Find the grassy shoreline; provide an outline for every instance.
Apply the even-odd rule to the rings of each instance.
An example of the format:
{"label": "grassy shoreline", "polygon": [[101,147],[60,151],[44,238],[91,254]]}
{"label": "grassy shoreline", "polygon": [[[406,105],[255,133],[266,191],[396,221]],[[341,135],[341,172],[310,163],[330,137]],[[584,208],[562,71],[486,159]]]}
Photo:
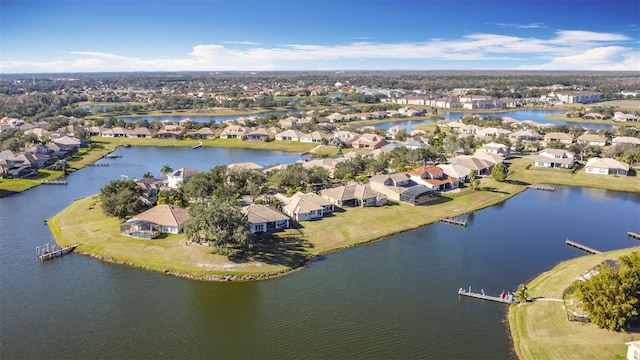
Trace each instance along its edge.
{"label": "grassy shoreline", "polygon": [[[562,301],[550,301],[538,300],[526,304],[510,306],[508,315],[510,331],[517,356],[521,359],[625,359],[627,348],[624,342],[640,340],[640,333],[618,333],[597,328],[594,324],[567,321]],[[573,283],[575,279],[606,259],[614,259],[635,251],[640,251],[638,247],[615,250],[598,255],[586,255],[560,263],[552,269],[539,275],[527,285],[531,298],[562,299],[563,291]]]}
{"label": "grassy shoreline", "polygon": [[[488,191],[472,191],[468,188],[454,197],[441,199],[437,204],[419,207],[400,204],[395,204],[379,208],[350,208],[318,221],[304,222],[299,226],[278,234],[278,250],[284,249],[283,254],[270,254],[275,257],[266,262],[252,261],[237,263],[218,255],[211,254],[209,247],[187,246],[185,235],[170,235],[160,240],[140,240],[120,235],[118,220],[103,215],[97,195],[78,200],[48,221],[51,230],[57,243],[62,246],[74,244],[79,239],[84,239],[75,251],[104,260],[199,280],[247,280],[280,276],[302,268],[308,260],[326,253],[374,241],[435,222],[444,216],[457,216],[484,208],[503,201],[525,190],[526,186],[518,184],[498,183],[486,178],[482,184]],[[357,231],[366,226],[367,232]]]}

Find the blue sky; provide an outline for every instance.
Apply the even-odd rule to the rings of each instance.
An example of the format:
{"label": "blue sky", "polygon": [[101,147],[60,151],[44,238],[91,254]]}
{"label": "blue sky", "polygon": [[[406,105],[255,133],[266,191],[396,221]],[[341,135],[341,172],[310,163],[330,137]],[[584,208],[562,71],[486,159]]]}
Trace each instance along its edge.
{"label": "blue sky", "polygon": [[640,0],[509,0],[274,0],[0,0],[0,73],[92,72],[113,71],[195,71],[346,70],[613,70],[640,71]]}

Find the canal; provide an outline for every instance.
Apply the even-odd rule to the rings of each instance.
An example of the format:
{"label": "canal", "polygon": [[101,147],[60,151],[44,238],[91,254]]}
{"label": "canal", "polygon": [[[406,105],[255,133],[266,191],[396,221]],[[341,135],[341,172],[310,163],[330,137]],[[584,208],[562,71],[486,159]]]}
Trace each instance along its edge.
{"label": "canal", "polygon": [[147,171],[157,175],[163,164],[207,170],[216,165],[252,161],[262,165],[291,162],[299,157],[295,154],[238,149],[132,148],[118,150],[124,157],[108,160],[109,167],[89,167],[70,175],[68,186],[42,186],[0,200],[0,342],[2,358],[52,359],[137,358],[207,358],[280,359],[284,358],[513,359],[504,305],[459,297],[457,289],[470,286],[494,294],[514,289],[560,262],[583,254],[563,244],[566,237],[602,251],[639,245],[638,241],[626,238],[626,231],[640,227],[640,195],[583,188],[557,187],[555,192],[528,190],[501,204],[467,215],[468,228],[437,224],[410,231],[365,245],[323,256],[310,263],[306,269],[283,278],[247,283],[212,283],[193,281],[100,261],[76,254],[39,264],[34,247],[54,240],[43,222],[80,197],[96,193],[110,180],[126,175],[136,177]]}

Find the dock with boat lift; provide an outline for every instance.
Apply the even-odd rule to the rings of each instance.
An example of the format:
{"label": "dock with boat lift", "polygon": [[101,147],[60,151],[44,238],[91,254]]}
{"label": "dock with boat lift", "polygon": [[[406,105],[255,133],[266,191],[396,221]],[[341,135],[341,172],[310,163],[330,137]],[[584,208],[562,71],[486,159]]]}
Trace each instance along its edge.
{"label": "dock with boat lift", "polygon": [[481,293],[475,293],[471,291],[471,287],[467,290],[461,288],[457,291],[459,295],[491,301],[508,304],[515,303],[517,302],[517,298],[512,294],[507,292],[508,293],[503,292],[500,296],[496,296],[486,295],[483,289],[481,289]]}
{"label": "dock with boat lift", "polygon": [[566,239],[565,243],[566,243],[566,245],[570,246],[590,254],[600,254],[603,252],[584,245],[568,239]]}
{"label": "dock with boat lift", "polygon": [[53,245],[47,244],[40,246],[36,246],[36,253],[40,261],[48,260],[65,255],[73,251],[80,244],[76,243],[76,244],[69,246],[65,247],[61,247],[55,244]]}

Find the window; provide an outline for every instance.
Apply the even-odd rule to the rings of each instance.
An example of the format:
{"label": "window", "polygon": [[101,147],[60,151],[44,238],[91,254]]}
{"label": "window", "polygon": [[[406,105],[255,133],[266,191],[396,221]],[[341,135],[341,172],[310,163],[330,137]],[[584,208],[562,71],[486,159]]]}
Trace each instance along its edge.
{"label": "window", "polygon": [[265,227],[264,224],[256,224],[255,227],[255,231],[258,232],[263,232],[265,231]]}

